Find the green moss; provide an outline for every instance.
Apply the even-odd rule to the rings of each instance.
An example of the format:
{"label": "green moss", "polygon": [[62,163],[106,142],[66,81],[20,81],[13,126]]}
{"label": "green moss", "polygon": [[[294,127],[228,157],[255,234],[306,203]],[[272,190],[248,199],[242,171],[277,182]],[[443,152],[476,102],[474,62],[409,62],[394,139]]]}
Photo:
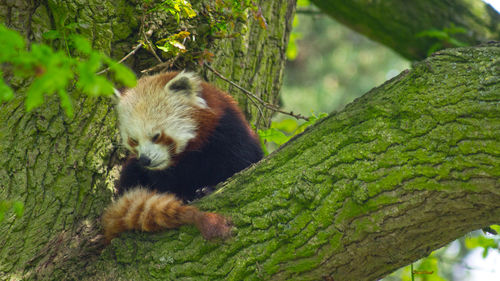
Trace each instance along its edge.
{"label": "green moss", "polygon": [[128,264],[133,263],[136,259],[137,258],[136,253],[137,249],[137,245],[135,241],[130,239],[126,239],[118,238],[119,239],[114,239],[110,242],[113,247],[117,262],[122,263]]}
{"label": "green moss", "polygon": [[370,233],[372,233],[376,232],[380,230],[380,226],[377,225],[377,224],[372,217],[362,217],[364,218],[357,219],[352,222],[356,231],[353,236],[349,237],[350,242],[351,241],[359,241],[363,239],[364,237]]}
{"label": "green moss", "polygon": [[335,219],[335,224],[340,225],[344,224],[351,220],[353,218],[354,218],[367,211],[366,206],[362,205],[361,205],[350,199],[347,199],[342,207],[338,212]]}
{"label": "green moss", "polygon": [[317,267],[321,264],[321,260],[322,261],[320,257],[316,256],[317,257],[312,257],[298,260],[289,264],[288,266],[288,270],[295,273],[299,273],[309,271]]}
{"label": "green moss", "polygon": [[381,208],[386,205],[390,205],[399,202],[400,199],[394,194],[392,193],[383,193],[367,201],[367,203],[366,203],[370,209]]}
{"label": "green moss", "polygon": [[254,228],[259,229],[267,229],[270,225],[271,221],[268,218],[264,217],[256,217],[255,219],[254,217],[252,224]]}
{"label": "green moss", "polygon": [[314,214],[317,219],[318,223],[320,223],[320,227],[326,227],[325,223],[326,224],[333,219],[335,215],[335,211],[341,206],[341,202],[339,202],[332,198],[332,196],[329,196],[323,200],[325,204],[321,204],[317,210]]}

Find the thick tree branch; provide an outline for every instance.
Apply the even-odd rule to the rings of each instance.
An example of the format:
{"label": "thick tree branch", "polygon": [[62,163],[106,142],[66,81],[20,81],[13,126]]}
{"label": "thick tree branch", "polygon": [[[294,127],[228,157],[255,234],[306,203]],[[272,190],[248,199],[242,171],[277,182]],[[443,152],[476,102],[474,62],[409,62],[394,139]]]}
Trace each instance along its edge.
{"label": "thick tree branch", "polygon": [[156,234],[128,233],[113,241],[95,267],[110,269],[102,278],[145,279],[150,277],[173,280],[196,279],[253,280],[257,279],[284,280],[290,279],[315,280],[330,277],[334,280],[373,280],[425,255],[470,231],[500,221],[500,111],[498,107],[500,96],[499,63],[500,43],[486,46],[442,51],[367,94],[315,126],[257,165],[232,178],[219,191],[197,203],[203,209],[220,212],[231,217],[235,225],[234,238],[223,242],[205,242],[193,227]]}
{"label": "thick tree branch", "polygon": [[312,0],[320,9],[340,22],[360,33],[391,48],[409,60],[420,60],[427,57],[427,53],[434,43],[440,42],[443,48],[456,47],[446,40],[427,37],[418,37],[419,33],[433,29],[442,31],[446,28],[457,27],[465,29],[464,33],[451,34],[450,36],[469,45],[476,45],[482,42],[500,39],[500,15],[490,6],[481,1],[471,0],[464,0],[454,1],[446,0],[432,1],[428,0],[410,1],[373,1],[369,0],[357,1],[325,0]]}

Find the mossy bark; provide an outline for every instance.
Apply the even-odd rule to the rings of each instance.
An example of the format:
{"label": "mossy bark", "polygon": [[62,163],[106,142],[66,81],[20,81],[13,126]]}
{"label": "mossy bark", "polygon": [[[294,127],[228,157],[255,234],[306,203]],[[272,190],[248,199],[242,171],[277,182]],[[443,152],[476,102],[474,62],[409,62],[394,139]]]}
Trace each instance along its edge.
{"label": "mossy bark", "polygon": [[409,60],[420,60],[426,57],[429,50],[433,44],[440,42],[444,49],[455,46],[438,38],[422,37],[416,36],[421,32],[431,30],[442,30],[446,28],[457,27],[464,28],[466,32],[449,35],[469,45],[474,45],[493,40],[500,40],[500,14],[490,6],[481,1],[471,0],[463,0],[455,1],[447,0],[433,1],[429,0],[409,1],[374,1],[370,0],[354,1],[330,0],[312,0],[322,11],[354,30],[368,37],[389,47]]}
{"label": "mossy bark", "polygon": [[[243,87],[270,104],[276,105],[279,101],[279,95],[282,83],[286,58],[286,51],[293,17],[295,10],[296,1],[291,0],[269,1],[254,1],[266,22],[265,29],[259,20],[255,20],[249,25],[236,26],[241,35],[232,40],[219,41],[213,48],[216,60],[211,65],[227,78]],[[245,112],[248,119],[258,128],[269,128],[272,112],[261,105],[257,108],[242,91],[222,80],[209,71],[206,71],[207,78],[220,88],[233,94]]]}
{"label": "mossy bark", "polygon": [[[9,75],[7,81],[16,92],[15,100],[0,104],[0,201],[17,200],[24,203],[25,211],[22,217],[16,218],[11,211],[0,225],[0,280],[23,279],[46,279],[64,280],[86,275],[84,269],[98,258],[101,249],[93,240],[100,232],[99,218],[104,207],[110,202],[122,152],[118,148],[116,121],[111,100],[90,98],[74,93],[74,118],[65,117],[56,97],[47,97],[43,106],[27,114],[23,103],[24,93],[29,83]],[[140,16],[145,12],[141,8],[143,1],[109,0],[100,1],[0,1],[0,20],[10,28],[19,31],[28,42],[43,42],[42,33],[51,30],[70,32],[62,26],[77,22],[77,32],[87,37],[96,49],[119,59],[132,50],[139,39]],[[263,99],[273,103],[279,91],[283,72],[284,52],[295,5],[294,1],[276,1],[273,5],[263,0],[254,3],[266,7],[268,29],[257,30],[258,20],[250,17],[248,23],[240,23],[242,30],[249,30],[241,36],[253,40],[247,46],[259,45],[261,57],[273,57],[273,66],[259,64],[247,57],[239,57],[233,60],[236,66],[217,69],[229,77],[234,77],[233,73],[252,79],[241,79],[237,81],[242,86],[260,93]],[[125,62],[138,73],[146,67],[151,67],[155,60],[148,52],[142,50]],[[227,38],[213,41],[208,50],[213,53],[222,52],[226,48],[234,48],[231,44],[240,39]],[[268,124],[270,116],[267,112],[257,124]],[[213,64],[218,66],[226,57],[214,57]],[[156,31],[160,32],[164,26],[159,20]],[[249,57],[254,54],[241,47]],[[251,68],[258,65],[264,67],[258,70]],[[263,41],[256,44],[254,36]]]}
{"label": "mossy bark", "polygon": [[216,192],[196,203],[201,208],[230,216],[234,224],[234,235],[230,240],[206,242],[193,226],[156,234],[127,233],[112,241],[98,260],[86,268],[88,280],[302,280],[375,280],[402,266],[427,255],[432,251],[473,230],[499,222],[500,212],[500,43],[478,47],[446,50],[436,54],[363,96],[338,113],[334,113],[256,165],[233,177]]}

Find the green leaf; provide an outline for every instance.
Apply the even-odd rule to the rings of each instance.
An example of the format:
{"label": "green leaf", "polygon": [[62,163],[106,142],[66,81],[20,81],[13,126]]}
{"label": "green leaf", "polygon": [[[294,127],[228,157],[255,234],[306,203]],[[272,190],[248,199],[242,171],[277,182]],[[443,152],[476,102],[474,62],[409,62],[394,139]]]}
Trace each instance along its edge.
{"label": "green leaf", "polygon": [[36,55],[41,55],[46,54],[50,58],[39,58],[46,68],[44,73],[34,80],[27,91],[25,103],[26,109],[28,112],[39,106],[43,103],[43,95],[46,94],[50,95],[56,93],[61,89],[65,89],[70,81],[74,76],[70,63],[71,61],[60,52],[56,53],[57,54],[52,53],[51,49],[47,50],[48,46],[32,46],[32,51],[40,52]]}
{"label": "green leaf", "polygon": [[483,258],[485,258],[488,254],[489,248],[498,248],[498,243],[499,242],[494,239],[489,238],[482,236],[478,236],[474,237],[467,237],[465,240],[465,246],[470,249],[476,248],[480,247],[484,249],[483,252]]}
{"label": "green leaf", "polygon": [[296,41],[302,37],[302,34],[296,32],[292,32],[290,35],[289,43],[288,43],[286,51],[286,55],[288,60],[293,60],[297,57],[298,53],[298,49]]}
{"label": "green leaf", "polygon": [[10,201],[0,200],[0,222],[2,222],[3,221],[5,217],[5,213],[11,208],[12,204]]}
{"label": "green leaf", "polygon": [[490,227],[496,231],[496,232],[500,234],[500,225],[491,225]]}
{"label": "green leaf", "polygon": [[439,42],[437,42],[435,43],[429,47],[429,50],[427,52],[427,56],[429,56],[433,53],[443,48],[443,45]]}
{"label": "green leaf", "polygon": [[0,102],[3,101],[8,101],[12,99],[14,97],[13,90],[4,82],[3,78],[3,74],[0,70]]}
{"label": "green leaf", "polygon": [[91,76],[87,76],[85,80],[80,79],[77,83],[77,87],[83,91],[87,95],[96,97],[97,96],[109,96],[113,94],[113,85],[103,77],[95,75]]}
{"label": "green leaf", "polygon": [[277,144],[277,145],[281,145],[287,142],[290,138],[291,137],[287,136],[282,132],[274,128],[269,128],[271,129],[263,130],[259,130],[258,133],[259,137],[264,140],[269,142],[273,142]]}
{"label": "green leaf", "polygon": [[24,211],[24,204],[22,202],[18,201],[14,201],[14,202],[12,206],[14,212],[17,217],[21,217],[23,215]]}
{"label": "green leaf", "polygon": [[299,126],[294,134],[296,135],[301,133],[308,127],[314,124],[319,120],[328,116],[328,114],[323,112],[324,113],[321,113],[317,116],[313,114],[312,115],[312,116],[308,118],[310,119]]}
{"label": "green leaf", "polygon": [[173,49],[171,45],[167,44],[166,44],[162,46],[157,46],[157,48],[167,53],[170,53]]}
{"label": "green leaf", "polygon": [[73,117],[74,114],[73,107],[71,99],[69,95],[66,91],[65,89],[59,89],[58,94],[61,101],[61,106],[64,110],[67,116],[69,117]]}
{"label": "green leaf", "polygon": [[310,1],[308,0],[298,0],[297,3],[297,7],[305,7],[310,5]]}
{"label": "green leaf", "polygon": [[86,73],[90,75],[95,75],[96,72],[101,68],[103,63],[101,54],[100,54],[96,52],[92,52],[88,60],[79,62],[78,64],[78,68],[80,72]]}
{"label": "green leaf", "polygon": [[89,41],[84,37],[79,35],[74,34],[70,36],[70,39],[73,44],[71,45],[77,50],[83,54],[89,55],[92,51],[92,47]]}
{"label": "green leaf", "polygon": [[463,47],[468,46],[468,44],[458,40],[452,37],[450,37],[448,41],[450,43],[455,47]]}
{"label": "green leaf", "polygon": [[196,16],[197,15],[195,11],[190,7],[183,7],[183,10],[185,14],[186,14],[188,18],[192,18]]}
{"label": "green leaf", "polygon": [[418,37],[426,37],[435,38],[443,40],[445,40],[449,38],[449,34],[444,31],[435,29],[429,29],[416,34],[415,36]]}
{"label": "green leaf", "polygon": [[137,82],[136,79],[135,75],[130,69],[123,65],[115,62],[114,62],[109,66],[110,70],[114,73],[116,80],[123,84],[125,86],[130,88],[135,86]]}
{"label": "green leaf", "polygon": [[[58,94],[61,107],[69,117],[74,115],[71,96],[67,92],[68,83],[78,74],[77,87],[89,96],[108,95],[113,94],[113,85],[103,77],[99,77],[95,74],[102,66],[104,61],[108,65],[118,81],[129,87],[135,86],[136,82],[135,76],[129,69],[98,52],[93,50],[88,40],[81,36],[72,33],[80,24],[73,23],[63,26],[67,17],[63,14],[58,14],[55,20],[59,30],[51,30],[43,34],[45,39],[55,39],[59,38],[68,39],[70,45],[78,54],[88,56],[86,60],[78,57],[73,59],[65,53],[71,50],[56,51],[46,44],[32,44],[29,51],[25,50],[24,38],[15,31],[10,30],[0,23],[0,45],[3,49],[0,53],[0,63],[8,62],[11,66],[15,76],[22,77],[34,77],[33,81],[26,91],[25,105],[26,111],[30,111],[44,103],[44,95]],[[14,92],[3,79],[3,74],[0,70],[0,102],[9,100],[14,97]],[[178,36],[190,35],[188,32],[180,32]]]}
{"label": "green leaf", "polygon": [[78,29],[79,24],[75,22],[72,22],[64,26],[65,29],[70,31],[75,32],[76,30],[77,27]]}
{"label": "green leaf", "polygon": [[272,122],[271,127],[272,128],[283,131],[287,133],[293,133],[298,127],[298,121],[294,119],[284,119],[284,120],[276,122]]}
{"label": "green leaf", "polygon": [[50,40],[62,38],[62,36],[59,31],[55,30],[50,30],[42,34],[42,37],[45,39]]}
{"label": "green leaf", "polygon": [[467,31],[467,29],[462,27],[456,27],[452,22],[452,26],[447,28],[445,28],[442,30],[449,34],[466,33]]}
{"label": "green leaf", "polygon": [[29,112],[35,108],[43,104],[43,96],[44,92],[42,87],[41,86],[44,82],[44,80],[36,79],[29,88],[27,92],[25,103],[25,108],[27,112]]}
{"label": "green leaf", "polygon": [[475,237],[467,237],[465,241],[465,244],[467,248],[472,248],[481,247],[485,248],[490,247],[495,247],[498,245],[497,244],[494,239],[489,238],[482,236],[477,236]]}
{"label": "green leaf", "polygon": [[2,50],[0,53],[0,62],[11,61],[12,57],[18,56],[21,51],[25,49],[25,41],[23,37],[16,32],[11,30],[7,28],[2,24],[0,24],[0,46],[2,46]]}

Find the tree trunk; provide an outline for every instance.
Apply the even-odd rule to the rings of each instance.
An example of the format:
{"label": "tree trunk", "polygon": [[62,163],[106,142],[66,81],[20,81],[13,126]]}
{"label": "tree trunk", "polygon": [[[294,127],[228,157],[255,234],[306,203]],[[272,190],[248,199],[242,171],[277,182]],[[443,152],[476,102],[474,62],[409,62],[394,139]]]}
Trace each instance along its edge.
{"label": "tree trunk", "polygon": [[441,51],[348,105],[343,111],[333,114],[286,145],[265,160],[229,180],[220,190],[196,203],[200,208],[221,213],[231,217],[235,227],[233,237],[226,241],[206,242],[193,227],[153,234],[127,233],[116,239],[104,251],[100,259],[87,268],[88,280],[193,280],[319,280],[375,280],[400,267],[427,255],[432,251],[473,230],[498,222],[500,214],[500,90],[499,69],[500,43],[477,47]]}
{"label": "tree trunk", "polygon": [[462,33],[450,34],[450,36],[469,45],[476,45],[482,42],[500,39],[500,15],[490,6],[481,1],[467,0],[452,1],[448,0],[433,1],[429,0],[409,1],[374,1],[370,0],[356,1],[326,0],[312,0],[321,10],[352,29],[368,37],[389,47],[409,60],[420,60],[426,57],[429,50],[434,43],[440,43],[442,48],[457,47],[446,40],[429,37],[418,37],[418,33],[434,29],[442,31],[446,28],[458,27],[466,30]]}
{"label": "tree trunk", "polygon": [[[115,117],[110,100],[84,97],[75,93],[73,104],[75,113],[72,119],[65,117],[56,97],[47,97],[43,106],[30,113],[25,112],[23,101],[24,93],[29,81],[21,81],[11,77],[7,80],[17,93],[15,99],[0,105],[0,167],[0,201],[17,200],[24,203],[25,211],[23,217],[8,216],[0,225],[0,280],[22,279],[71,279],[72,274],[85,275],[84,268],[95,261],[101,250],[92,240],[100,231],[99,218],[104,207],[110,202],[119,167],[118,162],[122,151],[117,150],[118,143]],[[43,42],[42,33],[51,30],[67,31],[62,25],[78,23],[77,31],[90,39],[94,47],[119,59],[132,50],[140,36],[141,15],[145,13],[141,1],[106,0],[89,3],[80,1],[0,1],[0,20],[10,28],[18,31],[30,42]],[[243,87],[259,93],[263,99],[271,103],[275,103],[281,84],[286,46],[295,4],[293,0],[269,1],[253,1],[262,8],[267,22],[267,29],[260,28],[258,20],[250,16],[247,24],[239,20],[240,37],[215,40],[207,47],[207,51],[217,54],[233,52],[234,44],[241,44],[240,50],[231,59],[232,65],[228,64],[228,56],[220,55],[213,59],[212,65],[229,78],[234,78]],[[138,73],[151,65],[154,59],[148,52],[142,50],[125,62]],[[251,115],[257,127],[268,124],[270,113],[263,110],[264,116]],[[156,32],[161,33],[164,27],[159,20]],[[251,105],[244,105],[248,113]]]}
{"label": "tree trunk", "polygon": [[[237,37],[233,40],[218,41],[216,45],[212,47],[216,59],[211,65],[232,81],[242,86],[270,104],[277,105],[279,101],[279,95],[282,84],[286,59],[286,50],[296,4],[296,0],[288,0],[270,1],[262,0],[254,1],[265,19],[267,27],[263,28],[259,21],[255,20],[248,26],[239,26],[238,32],[242,32],[242,36]],[[261,105],[255,106],[244,93],[219,78],[209,71],[205,71],[207,79],[220,88],[232,94],[244,110],[248,120],[258,128],[266,128],[270,126],[270,122],[273,112]]]}

